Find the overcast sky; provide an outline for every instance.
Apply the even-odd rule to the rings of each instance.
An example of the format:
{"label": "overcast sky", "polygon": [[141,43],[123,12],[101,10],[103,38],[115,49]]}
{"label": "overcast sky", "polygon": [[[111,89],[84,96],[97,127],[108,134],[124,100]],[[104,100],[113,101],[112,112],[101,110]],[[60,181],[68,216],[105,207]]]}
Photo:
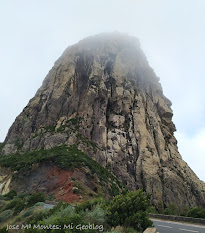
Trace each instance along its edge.
{"label": "overcast sky", "polygon": [[174,0],[170,1],[160,0],[28,0],[0,0],[0,7],[0,95],[0,141],[3,141],[11,124],[33,96],[41,85],[44,78],[55,62],[66,48],[87,36],[103,32],[120,31],[138,37],[150,64],[160,78],[165,95],[172,101],[174,114],[173,120],[177,128],[176,137],[178,141],[179,150],[183,158],[200,178],[205,181],[205,119],[205,37],[205,0]]}

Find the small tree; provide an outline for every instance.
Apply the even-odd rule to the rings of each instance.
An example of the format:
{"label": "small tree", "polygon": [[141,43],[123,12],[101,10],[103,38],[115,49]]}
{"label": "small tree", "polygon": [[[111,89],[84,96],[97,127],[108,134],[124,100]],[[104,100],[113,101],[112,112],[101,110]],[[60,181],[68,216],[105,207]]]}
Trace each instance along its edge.
{"label": "small tree", "polygon": [[37,203],[38,202],[44,202],[45,201],[45,197],[43,193],[34,193],[28,198],[27,203],[27,204],[29,207]]}
{"label": "small tree", "polygon": [[115,196],[108,206],[107,211],[108,223],[112,226],[116,227],[118,225],[123,226],[127,228],[133,227],[136,230],[141,231],[152,225],[152,221],[150,221],[147,215],[147,210],[149,206],[150,202],[149,197],[144,195],[143,190],[139,190],[135,192],[129,192],[125,195],[121,195]]}
{"label": "small tree", "polygon": [[171,203],[173,204],[168,205],[166,209],[164,210],[164,214],[169,215],[179,215],[179,213],[177,205],[175,203]]}

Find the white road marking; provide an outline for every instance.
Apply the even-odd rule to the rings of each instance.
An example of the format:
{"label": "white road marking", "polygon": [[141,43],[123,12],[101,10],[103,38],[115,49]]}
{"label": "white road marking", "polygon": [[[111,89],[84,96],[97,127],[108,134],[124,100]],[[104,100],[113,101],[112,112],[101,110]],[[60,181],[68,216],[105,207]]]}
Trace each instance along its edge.
{"label": "white road marking", "polygon": [[195,232],[198,233],[200,231],[196,231],[185,229],[180,229],[179,227],[179,230],[191,232]]}
{"label": "white road marking", "polygon": [[157,225],[159,226],[168,228],[172,228],[173,227],[162,225]]}
{"label": "white road marking", "polygon": [[189,222],[185,223],[186,222],[183,223],[171,221],[166,221],[154,219],[153,218],[150,220],[162,223],[169,223],[174,225],[178,225],[189,226],[196,228],[205,228],[205,226],[203,225],[198,225],[191,223],[193,224],[187,223]]}

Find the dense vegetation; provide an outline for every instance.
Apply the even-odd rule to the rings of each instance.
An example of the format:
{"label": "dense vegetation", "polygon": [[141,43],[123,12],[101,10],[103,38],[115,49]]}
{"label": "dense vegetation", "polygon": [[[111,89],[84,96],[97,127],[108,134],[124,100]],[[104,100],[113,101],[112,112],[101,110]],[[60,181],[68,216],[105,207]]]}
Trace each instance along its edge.
{"label": "dense vegetation", "polygon": [[[127,190],[117,179],[117,178],[95,161],[81,151],[75,145],[70,147],[64,146],[60,146],[47,150],[42,149],[40,150],[21,154],[21,152],[0,157],[0,165],[11,169],[14,171],[25,172],[29,172],[33,165],[46,162],[50,162],[62,168],[71,170],[82,167],[88,167],[92,174],[96,174],[101,181],[111,184],[111,196],[114,196],[112,200],[106,201],[100,198],[85,202],[78,205],[74,208],[70,205],[66,203],[60,203],[52,210],[38,210],[45,200],[44,193],[34,193],[31,195],[18,195],[16,191],[12,191],[5,195],[0,197],[0,225],[12,219],[21,223],[25,220],[31,224],[50,225],[64,225],[69,226],[70,222],[74,224],[66,229],[52,229],[43,230],[43,232],[72,232],[76,233],[81,232],[101,232],[101,229],[75,229],[78,224],[87,225],[92,224],[104,227],[103,232],[108,231],[121,232],[129,233],[136,232],[141,232],[146,228],[152,225],[152,223],[147,216],[147,213],[157,213],[169,215],[180,215],[197,218],[205,218],[205,209],[197,207],[193,208],[184,207],[184,210],[180,212],[176,204],[174,203],[164,207],[162,202],[159,202],[157,208],[149,206],[149,196],[145,196],[142,190],[134,192],[127,192]],[[35,232],[42,232],[42,229],[27,229],[26,233]],[[0,229],[0,233],[6,231]],[[117,195],[122,192],[123,190],[123,194]]]}
{"label": "dense vegetation", "polygon": [[118,180],[115,176],[110,173],[110,172],[80,150],[78,150],[76,146],[66,147],[68,146],[59,146],[48,150],[41,149],[41,150],[25,153],[22,154],[18,153],[2,156],[0,159],[0,164],[1,166],[10,168],[15,171],[15,170],[20,171],[29,171],[34,164],[38,163],[42,163],[47,161],[52,162],[59,167],[66,169],[70,169],[71,170],[75,168],[88,167],[92,174],[97,174],[101,181],[111,184],[111,189],[110,194],[115,195],[119,194],[121,189],[126,189]]}
{"label": "dense vegetation", "polygon": [[38,202],[42,202],[45,201],[45,197],[43,193],[34,193],[30,195],[16,195],[18,194],[14,191],[10,191],[9,193],[3,196],[0,196],[0,225],[3,221],[4,223],[8,218],[13,217],[19,214],[22,210],[27,209],[33,206]]}
{"label": "dense vegetation", "polygon": [[108,206],[107,211],[108,221],[109,225],[116,227],[116,226],[121,225],[125,226],[127,229],[132,228],[136,230],[141,231],[152,225],[152,223],[147,216],[147,210],[149,206],[149,197],[145,196],[142,190],[139,190],[135,192],[129,192],[125,195],[119,195],[113,198],[113,199]]}
{"label": "dense vegetation", "polygon": [[[83,232],[87,233],[108,232],[123,232],[127,233],[136,232],[142,232],[147,227],[152,225],[152,223],[147,216],[147,211],[149,204],[149,197],[146,196],[141,189],[135,192],[129,192],[125,195],[122,194],[115,197],[111,200],[105,200],[101,198],[97,198],[90,201],[84,202],[74,206],[67,203],[58,203],[53,209],[47,210],[41,209],[41,211],[37,211],[36,208],[45,200],[42,193],[36,193],[29,196],[25,196],[21,198],[17,195],[13,196],[12,200],[8,199],[13,195],[9,194],[1,197],[2,200],[6,201],[1,209],[2,211],[0,218],[2,223],[9,223],[9,219],[13,216],[19,215],[16,219],[16,224],[26,224],[24,223],[31,224],[31,228],[24,230],[27,233],[49,232],[53,233],[57,232],[61,233],[68,232],[78,233]],[[40,226],[48,226],[55,225],[61,226],[62,229],[44,229],[42,230]],[[6,232],[4,227],[0,232]],[[33,229],[34,224],[37,228]],[[14,211],[18,208],[18,212]]]}
{"label": "dense vegetation", "polygon": [[196,218],[204,218],[205,220],[205,208],[195,207],[188,209],[183,213],[184,215],[184,216]]}
{"label": "dense vegetation", "polygon": [[158,204],[157,208],[153,207],[149,207],[149,213],[169,215],[182,216],[186,217],[199,218],[205,218],[205,208],[197,207],[192,207],[184,206],[183,209],[179,210],[178,205],[177,207],[176,203],[173,203],[164,207],[163,203],[160,201]]}

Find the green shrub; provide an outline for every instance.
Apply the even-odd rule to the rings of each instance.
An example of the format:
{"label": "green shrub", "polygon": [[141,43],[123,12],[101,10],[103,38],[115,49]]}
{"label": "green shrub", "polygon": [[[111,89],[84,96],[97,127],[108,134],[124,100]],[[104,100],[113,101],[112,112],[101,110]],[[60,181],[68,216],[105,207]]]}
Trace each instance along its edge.
{"label": "green shrub", "polygon": [[152,226],[152,221],[150,221],[147,215],[147,211],[150,202],[149,197],[145,196],[142,190],[139,190],[135,192],[129,192],[125,195],[119,195],[113,198],[113,199],[110,203],[107,208],[108,214],[107,212],[108,222],[111,226],[117,227],[118,225],[123,226],[126,228],[133,228],[140,231],[145,229],[150,226]]}
{"label": "green shrub", "polygon": [[179,211],[177,205],[174,203],[169,205],[164,209],[164,214],[167,215],[179,215]]}
{"label": "green shrub", "polygon": [[61,218],[65,218],[67,216],[73,216],[75,212],[75,210],[71,207],[73,206],[70,205],[66,206],[61,206],[61,208],[55,213],[53,214],[55,215],[51,215],[53,216],[47,219],[50,220],[50,218],[52,219],[54,217]]}
{"label": "green shrub", "polygon": [[167,215],[179,215],[187,217],[200,218],[205,218],[205,208],[195,207],[189,208],[188,206],[184,206],[182,210],[181,211],[180,213],[179,210],[176,204],[174,204],[176,203],[168,205],[164,210],[163,213]]}
{"label": "green shrub", "polygon": [[182,216],[187,216],[188,213],[190,209],[188,205],[187,205],[183,206],[183,207],[180,214]]}
{"label": "green shrub", "polygon": [[4,209],[6,210],[9,209],[13,209],[17,204],[17,203],[21,201],[21,199],[17,198],[14,199],[7,204]]}
{"label": "green shrub", "polygon": [[7,231],[6,227],[2,227],[4,228],[0,228],[0,233],[8,233],[8,229]]}
{"label": "green shrub", "polygon": [[19,215],[15,218],[15,222],[22,222],[24,219],[25,218],[21,215]]}
{"label": "green shrub", "polygon": [[16,198],[14,199],[7,204],[4,208],[5,210],[10,209],[14,209],[13,215],[15,215],[22,211],[25,207],[25,205],[24,200],[23,200],[19,198]]}
{"label": "green shrub", "polygon": [[25,207],[25,205],[24,200],[20,199],[18,199],[18,202],[17,200],[16,204],[14,208],[14,212],[13,215],[16,215],[22,211]]}
{"label": "green shrub", "polygon": [[16,195],[17,197],[17,192],[14,190],[11,191],[3,196],[10,200],[12,200]]}
{"label": "green shrub", "polygon": [[106,221],[106,214],[104,209],[103,209],[98,205],[96,206],[91,210],[93,211],[88,211],[88,209],[85,213],[85,217],[88,222],[93,223],[97,225],[104,224]]}
{"label": "green shrub", "polygon": [[4,211],[0,214],[0,222],[4,222],[5,221],[11,216],[12,210],[9,209]]}
{"label": "green shrub", "polygon": [[153,206],[148,207],[148,211],[147,209],[148,213],[156,214],[157,212],[155,207]]}
{"label": "green shrub", "polygon": [[187,217],[200,218],[205,218],[205,209],[203,208],[197,207],[193,207],[195,208],[192,208],[188,211],[187,216]]}
{"label": "green shrub", "polygon": [[164,214],[164,205],[162,201],[160,201],[157,206],[157,210],[159,214]]}
{"label": "green shrub", "polygon": [[43,211],[37,212],[32,215],[27,222],[29,224],[33,225],[40,221],[41,221],[45,218],[46,218],[52,214],[48,212],[51,210],[47,211],[49,210],[45,210]]}
{"label": "green shrub", "polygon": [[42,219],[47,219],[51,216],[57,213],[62,209],[67,207],[68,206],[70,205],[68,203],[64,203],[60,202],[58,204],[53,207],[55,208],[43,210],[39,212],[34,212],[34,213],[27,221],[27,223],[33,225],[40,221],[44,220]]}
{"label": "green shrub", "polygon": [[51,194],[52,195],[48,195],[47,200],[52,201],[55,199],[55,196]]}
{"label": "green shrub", "polygon": [[32,216],[33,210],[27,210],[24,214],[23,216],[26,217],[30,216],[31,214]]}
{"label": "green shrub", "polygon": [[105,200],[100,197],[96,198],[95,198],[89,201],[87,201],[77,204],[76,208],[75,206],[75,210],[78,214],[81,211],[90,210],[94,209],[97,205],[103,207],[105,206]]}
{"label": "green shrub", "polygon": [[22,199],[28,196],[28,194],[26,193],[20,193],[19,195],[18,193],[18,198],[21,198]]}
{"label": "green shrub", "polygon": [[5,206],[7,202],[5,200],[1,200],[0,198],[0,208],[1,210],[3,206],[4,207]]}
{"label": "green shrub", "polygon": [[38,202],[44,202],[45,201],[45,197],[43,193],[34,193],[29,197],[28,198],[27,202],[27,206],[29,206],[29,207],[34,205]]}
{"label": "green shrub", "polygon": [[43,206],[44,204],[44,202],[38,202],[34,205],[37,206]]}

